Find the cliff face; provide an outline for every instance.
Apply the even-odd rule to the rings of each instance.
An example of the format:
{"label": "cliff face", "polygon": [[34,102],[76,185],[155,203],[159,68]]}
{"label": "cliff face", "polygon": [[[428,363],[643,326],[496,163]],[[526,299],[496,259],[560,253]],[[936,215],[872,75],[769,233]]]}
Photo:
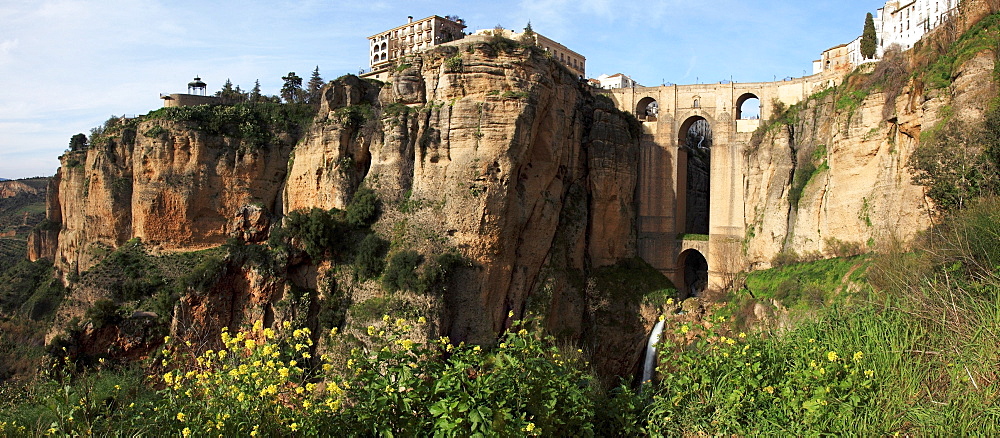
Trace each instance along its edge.
{"label": "cliff face", "polygon": [[951,87],[925,91],[919,83],[910,81],[895,98],[887,98],[884,91],[874,91],[855,104],[846,104],[834,93],[818,96],[803,103],[784,122],[773,125],[758,145],[751,144],[746,156],[745,204],[748,227],[746,243],[747,255],[752,266],[768,266],[774,256],[792,250],[799,255],[819,254],[830,255],[869,249],[895,238],[905,241],[931,225],[934,215],[933,207],[924,194],[924,188],[912,183],[912,172],[907,166],[919,142],[921,132],[937,124],[954,110],[955,116],[970,121],[981,120],[991,98],[996,95],[992,80],[995,57],[992,52],[983,52],[962,64]]}
{"label": "cliff face", "polygon": [[129,239],[139,238],[157,250],[194,250],[221,245],[229,236],[249,227],[268,229],[269,215],[260,218],[254,212],[280,212],[279,196],[287,167],[287,158],[295,139],[287,133],[280,133],[273,143],[263,148],[247,148],[243,140],[203,132],[191,123],[152,118],[140,122],[134,126],[125,126],[85,151],[69,152],[61,158],[62,165],[55,178],[54,195],[50,197],[50,220],[62,224],[54,250],[49,236],[39,236],[41,254],[54,252],[56,266],[64,272],[81,273],[101,259],[94,256],[93,246],[116,248]]}
{"label": "cliff face", "polygon": [[[125,241],[139,237],[152,252],[192,251],[220,245],[233,234],[252,242],[265,240],[276,218],[295,210],[343,208],[361,185],[375,190],[382,201],[382,214],[373,231],[393,240],[393,250],[415,249],[429,258],[442,251],[457,250],[470,265],[454,272],[437,301],[436,332],[458,341],[489,342],[510,322],[509,312],[522,318],[529,302],[555,334],[597,350],[614,352],[614,359],[598,363],[607,374],[627,374],[638,362],[639,350],[653,315],[639,295],[617,301],[607,284],[587,280],[597,270],[635,257],[634,198],[638,160],[638,126],[635,120],[590,94],[571,73],[536,49],[507,44],[478,43],[444,48],[409,58],[389,83],[382,85],[347,76],[325,87],[317,116],[298,142],[292,133],[277,133],[265,147],[248,147],[246,140],[210,133],[200,124],[150,116],[123,128],[85,151],[68,153],[57,176],[50,218],[60,218],[61,228],[53,251],[57,266],[65,273],[83,272]],[[291,317],[272,305],[299,290],[315,290],[335,269],[296,257],[275,278],[263,278],[254,268],[227,265],[214,287],[183,297],[174,318],[174,330],[231,326],[257,319],[272,320]],[[381,294],[373,281],[359,284],[338,277],[338,281],[353,284],[354,301]],[[42,247],[53,248],[48,236],[37,237]],[[315,321],[316,305],[310,305],[308,321]]]}

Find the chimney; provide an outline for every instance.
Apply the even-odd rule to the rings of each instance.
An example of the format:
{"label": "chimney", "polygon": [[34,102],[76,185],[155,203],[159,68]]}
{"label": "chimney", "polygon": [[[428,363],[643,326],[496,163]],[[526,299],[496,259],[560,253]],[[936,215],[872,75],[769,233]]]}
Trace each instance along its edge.
{"label": "chimney", "polygon": [[408,16],[408,24],[413,22],[413,16]]}

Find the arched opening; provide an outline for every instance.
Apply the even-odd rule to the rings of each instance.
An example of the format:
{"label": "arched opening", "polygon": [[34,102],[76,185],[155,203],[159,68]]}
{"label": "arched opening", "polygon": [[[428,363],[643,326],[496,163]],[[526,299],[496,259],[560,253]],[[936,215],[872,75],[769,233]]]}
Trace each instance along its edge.
{"label": "arched opening", "polygon": [[681,299],[700,296],[705,290],[708,284],[708,264],[706,258],[698,251],[694,249],[689,249],[681,253],[678,260],[678,267],[680,274],[680,281],[678,285],[681,289],[679,295]]}
{"label": "arched opening", "polygon": [[381,45],[381,50],[383,51],[387,49],[387,44],[383,42]]}
{"label": "arched opening", "polygon": [[760,99],[755,95],[751,93],[745,93],[736,100],[736,116],[737,120],[751,120],[760,119],[761,109]]}
{"label": "arched opening", "polygon": [[700,97],[695,97],[692,102],[692,108],[701,108],[701,101]]}
{"label": "arched opening", "polygon": [[637,103],[635,114],[640,121],[646,121],[648,122],[657,121],[658,111],[658,104],[655,99],[648,97],[644,97]]}
{"label": "arched opening", "polygon": [[695,116],[686,120],[680,127],[678,143],[679,147],[678,162],[679,169],[683,169],[683,175],[678,175],[678,219],[683,221],[679,226],[683,233],[709,235],[710,189],[710,182],[712,131],[711,126],[705,118],[699,116]]}

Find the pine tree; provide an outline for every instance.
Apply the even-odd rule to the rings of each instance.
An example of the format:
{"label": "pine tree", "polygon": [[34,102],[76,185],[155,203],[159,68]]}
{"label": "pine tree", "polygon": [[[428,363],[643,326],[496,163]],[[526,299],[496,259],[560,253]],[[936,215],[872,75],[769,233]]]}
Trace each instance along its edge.
{"label": "pine tree", "polygon": [[295,72],[289,72],[287,76],[281,78],[284,82],[284,83],[281,89],[281,97],[287,103],[300,103],[303,99],[302,78],[297,76]]}
{"label": "pine tree", "polygon": [[318,64],[312,74],[307,86],[307,102],[311,104],[319,104],[320,92],[324,84],[324,82],[320,75]]}
{"label": "pine tree", "polygon": [[535,33],[529,21],[523,31],[519,39],[521,44],[528,46],[532,46],[536,44]]}
{"label": "pine tree", "polygon": [[871,13],[867,13],[865,21],[864,28],[860,43],[861,56],[865,59],[872,59],[875,57],[877,49],[876,29],[875,29],[873,17]]}
{"label": "pine tree", "polygon": [[250,103],[256,103],[260,101],[262,96],[261,95],[261,89],[259,79],[255,81],[255,85],[251,91],[249,97]]}

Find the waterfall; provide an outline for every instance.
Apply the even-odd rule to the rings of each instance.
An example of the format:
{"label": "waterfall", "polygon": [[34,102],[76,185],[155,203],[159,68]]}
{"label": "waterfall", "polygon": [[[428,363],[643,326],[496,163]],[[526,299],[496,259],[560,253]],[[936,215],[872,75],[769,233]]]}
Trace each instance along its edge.
{"label": "waterfall", "polygon": [[662,318],[654,325],[647,344],[644,364],[641,383],[644,384],[652,379],[653,372],[657,361],[655,345],[659,342],[664,325],[664,321]]}

